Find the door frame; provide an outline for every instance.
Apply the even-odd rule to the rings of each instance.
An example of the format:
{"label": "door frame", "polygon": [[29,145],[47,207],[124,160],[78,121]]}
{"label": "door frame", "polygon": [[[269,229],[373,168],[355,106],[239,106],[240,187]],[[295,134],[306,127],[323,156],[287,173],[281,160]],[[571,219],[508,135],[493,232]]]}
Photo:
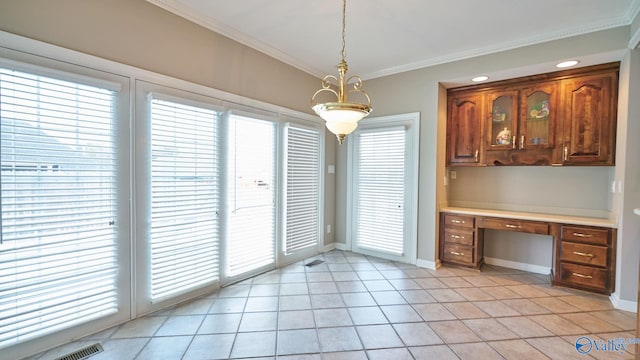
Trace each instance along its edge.
{"label": "door frame", "polygon": [[[415,112],[378,117],[368,118],[360,121],[357,130],[351,135],[357,135],[362,130],[403,126],[406,130],[405,155],[406,155],[405,172],[406,183],[404,204],[405,212],[405,223],[404,244],[406,248],[403,256],[395,256],[388,254],[358,250],[361,254],[380,257],[385,259],[413,264],[417,263],[417,229],[418,225],[419,159],[419,138],[420,112]],[[355,160],[356,144],[354,136],[348,136],[347,141],[347,194],[346,227],[346,249],[354,252],[355,245],[352,239],[355,227],[354,223],[355,167]]]}

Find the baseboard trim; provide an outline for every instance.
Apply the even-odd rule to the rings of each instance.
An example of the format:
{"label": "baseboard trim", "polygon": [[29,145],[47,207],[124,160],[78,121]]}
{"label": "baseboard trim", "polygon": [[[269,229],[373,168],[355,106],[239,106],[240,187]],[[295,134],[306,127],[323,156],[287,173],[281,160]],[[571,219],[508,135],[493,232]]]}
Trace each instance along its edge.
{"label": "baseboard trim", "polygon": [[488,257],[484,257],[484,261],[486,264],[498,266],[520,270],[540,274],[547,275],[551,273],[551,268],[532,264],[517,262],[501,259]]}
{"label": "baseboard trim", "polygon": [[323,246],[323,252],[328,252],[333,250],[336,249],[336,243],[331,243]]}
{"label": "baseboard trim", "polygon": [[609,299],[613,306],[617,309],[636,313],[637,311],[637,302],[626,300],[624,300],[620,299],[617,293],[614,293],[610,295]]}
{"label": "baseboard trim", "polygon": [[328,252],[335,249],[343,251],[347,250],[346,249],[346,245],[342,243],[338,243],[334,242],[335,243],[331,243],[324,246],[323,251],[324,252]]}
{"label": "baseboard trim", "polygon": [[334,243],[337,250],[346,251],[348,250],[346,244],[342,243]]}
{"label": "baseboard trim", "polygon": [[416,262],[416,266],[433,270],[436,270],[436,262],[427,260],[419,259],[417,259]]}

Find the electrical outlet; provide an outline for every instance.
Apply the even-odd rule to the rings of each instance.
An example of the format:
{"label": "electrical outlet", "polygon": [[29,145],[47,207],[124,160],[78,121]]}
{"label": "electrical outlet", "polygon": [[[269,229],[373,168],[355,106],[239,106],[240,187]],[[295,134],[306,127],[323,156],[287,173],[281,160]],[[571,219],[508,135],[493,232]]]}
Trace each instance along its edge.
{"label": "electrical outlet", "polygon": [[331,232],[331,225],[329,225],[331,224],[327,225],[327,234],[330,234]]}
{"label": "electrical outlet", "polygon": [[611,186],[611,193],[616,193],[616,181],[614,181],[616,180],[612,181]]}
{"label": "electrical outlet", "polygon": [[450,174],[451,179],[454,180],[457,178],[457,172],[455,171],[451,171]]}

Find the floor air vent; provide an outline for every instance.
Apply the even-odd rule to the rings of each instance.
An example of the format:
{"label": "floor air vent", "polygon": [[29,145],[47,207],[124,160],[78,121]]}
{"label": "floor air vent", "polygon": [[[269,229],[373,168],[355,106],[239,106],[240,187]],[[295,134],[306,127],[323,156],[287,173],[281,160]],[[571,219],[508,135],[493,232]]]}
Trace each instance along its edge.
{"label": "floor air vent", "polygon": [[321,260],[317,260],[319,259],[315,260],[314,260],[304,265],[307,266],[312,266],[316,265],[321,264],[325,261]]}
{"label": "floor air vent", "polygon": [[74,352],[58,358],[54,360],[79,360],[86,359],[93,355],[94,355],[103,351],[103,347],[97,343],[81,349]]}

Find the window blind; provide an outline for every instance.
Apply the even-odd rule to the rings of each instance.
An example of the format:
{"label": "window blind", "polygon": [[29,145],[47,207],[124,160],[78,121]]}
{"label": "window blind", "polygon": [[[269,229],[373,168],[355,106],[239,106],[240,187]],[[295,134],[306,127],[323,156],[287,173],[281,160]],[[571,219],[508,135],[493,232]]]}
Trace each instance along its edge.
{"label": "window blind", "polygon": [[358,136],[358,156],[357,210],[356,243],[358,247],[399,255],[403,254],[404,224],[404,212],[403,205],[404,201],[405,163],[405,128],[388,128],[360,132]]}
{"label": "window blind", "polygon": [[286,168],[286,207],[285,255],[317,245],[319,240],[319,177],[320,135],[318,131],[289,125],[287,129]]}
{"label": "window blind", "polygon": [[151,297],[153,301],[200,287],[218,280],[218,251],[219,247],[218,214],[220,198],[218,164],[219,153],[216,130],[220,115],[217,111],[153,98],[151,106],[151,242]]}
{"label": "window blind", "polygon": [[116,151],[114,141],[116,92],[110,90],[0,67],[1,168],[0,309],[0,348],[11,345],[118,312],[118,290],[116,285],[118,269],[116,230],[118,226],[116,214]]}
{"label": "window blind", "polygon": [[229,167],[228,176],[227,207],[229,212],[226,245],[227,275],[232,278],[274,263],[275,259],[275,192],[276,188],[275,167],[275,123],[232,114],[229,118]]}

